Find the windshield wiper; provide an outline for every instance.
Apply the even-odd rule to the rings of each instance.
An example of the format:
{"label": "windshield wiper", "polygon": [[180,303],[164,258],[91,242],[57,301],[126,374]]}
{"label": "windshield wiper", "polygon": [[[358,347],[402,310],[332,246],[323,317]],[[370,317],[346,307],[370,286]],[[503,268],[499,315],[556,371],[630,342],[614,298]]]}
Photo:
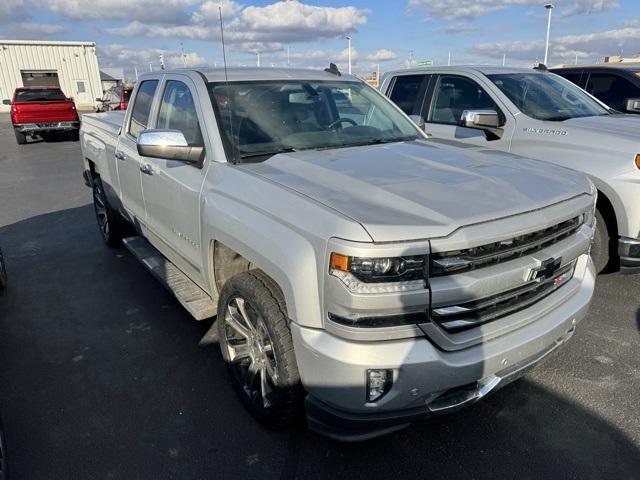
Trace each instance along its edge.
{"label": "windshield wiper", "polygon": [[267,156],[272,156],[283,153],[291,153],[299,150],[292,147],[286,147],[281,149],[271,151],[255,152],[251,152],[240,155],[240,159],[252,158],[256,157]]}
{"label": "windshield wiper", "polygon": [[416,136],[408,136],[404,137],[399,137],[379,138],[375,138],[360,142],[350,143],[345,143],[341,145],[347,147],[356,146],[361,146],[381,144],[394,143],[408,141],[413,141],[419,138]]}
{"label": "windshield wiper", "polygon": [[567,120],[571,118],[573,118],[569,116],[557,116],[555,117],[551,117],[543,119],[546,121],[559,121],[559,122]]}

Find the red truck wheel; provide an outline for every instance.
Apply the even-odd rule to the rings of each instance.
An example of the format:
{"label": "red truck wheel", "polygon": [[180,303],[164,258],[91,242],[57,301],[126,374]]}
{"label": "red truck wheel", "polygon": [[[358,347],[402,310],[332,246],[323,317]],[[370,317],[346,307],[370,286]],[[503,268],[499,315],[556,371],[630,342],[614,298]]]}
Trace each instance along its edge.
{"label": "red truck wheel", "polygon": [[26,144],[27,143],[27,139],[25,134],[16,130],[14,130],[15,135],[17,143],[20,145]]}

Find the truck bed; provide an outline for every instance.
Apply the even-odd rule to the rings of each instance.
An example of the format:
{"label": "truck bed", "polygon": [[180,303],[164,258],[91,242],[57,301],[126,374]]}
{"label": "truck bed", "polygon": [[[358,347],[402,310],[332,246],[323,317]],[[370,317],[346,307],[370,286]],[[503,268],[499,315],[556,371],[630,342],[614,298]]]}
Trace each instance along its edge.
{"label": "truck bed", "polygon": [[120,129],[123,124],[125,113],[124,111],[108,111],[110,112],[88,114],[82,115],[82,123],[87,124],[100,129],[107,133],[117,137]]}

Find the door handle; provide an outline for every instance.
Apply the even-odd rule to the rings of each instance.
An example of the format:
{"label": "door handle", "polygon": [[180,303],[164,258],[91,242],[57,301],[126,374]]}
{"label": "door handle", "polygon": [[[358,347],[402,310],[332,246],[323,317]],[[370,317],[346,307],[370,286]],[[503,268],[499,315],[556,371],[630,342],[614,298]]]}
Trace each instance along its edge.
{"label": "door handle", "polygon": [[116,151],[114,155],[116,159],[121,160],[125,160],[126,158],[125,154],[124,153],[120,151]]}
{"label": "door handle", "polygon": [[149,164],[145,164],[140,166],[140,171],[145,174],[150,175],[154,174],[153,173],[153,170],[151,166]]}

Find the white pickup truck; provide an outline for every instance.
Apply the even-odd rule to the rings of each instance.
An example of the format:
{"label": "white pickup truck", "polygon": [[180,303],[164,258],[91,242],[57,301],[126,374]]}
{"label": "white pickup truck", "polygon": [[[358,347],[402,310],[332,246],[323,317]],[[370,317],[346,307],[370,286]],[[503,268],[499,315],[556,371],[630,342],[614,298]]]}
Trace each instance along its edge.
{"label": "white pickup truck", "polygon": [[388,432],[430,415],[453,411],[477,400],[515,378],[570,338],[591,302],[595,275],[589,252],[594,229],[595,188],[586,176],[532,160],[515,161],[508,155],[432,144],[399,108],[374,89],[354,77],[337,72],[285,69],[232,69],[204,71],[165,71],[141,76],[127,111],[82,116],[81,141],[86,183],[93,188],[96,215],[105,243],[116,247],[121,241],[167,286],[195,319],[218,317],[207,336],[218,341],[240,397],[253,415],[272,427],[287,427],[305,411],[310,429],[341,440],[359,440]]}
{"label": "white pickup truck", "polygon": [[613,270],[620,266],[623,273],[640,273],[640,116],[616,112],[566,79],[546,71],[509,67],[475,66],[453,66],[402,70],[385,74],[380,88],[437,141],[460,142],[486,149],[495,149],[552,163],[587,174],[598,189],[597,226],[592,252],[597,271]]}

